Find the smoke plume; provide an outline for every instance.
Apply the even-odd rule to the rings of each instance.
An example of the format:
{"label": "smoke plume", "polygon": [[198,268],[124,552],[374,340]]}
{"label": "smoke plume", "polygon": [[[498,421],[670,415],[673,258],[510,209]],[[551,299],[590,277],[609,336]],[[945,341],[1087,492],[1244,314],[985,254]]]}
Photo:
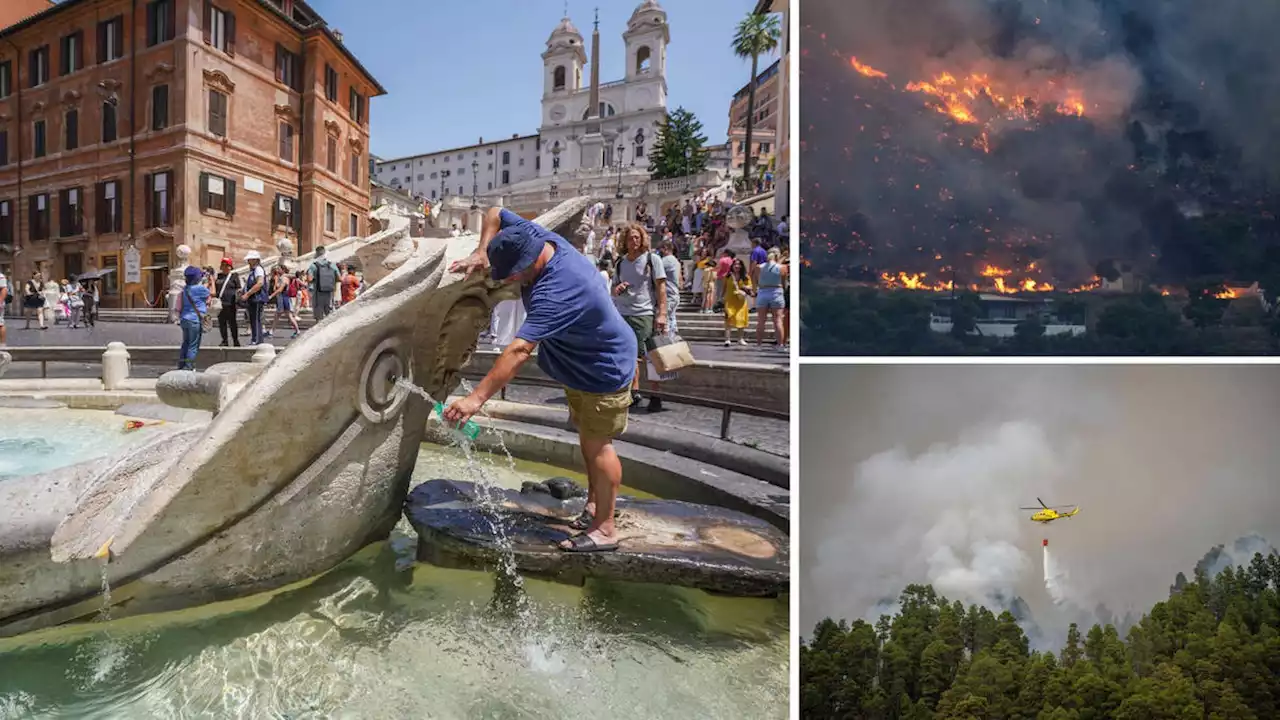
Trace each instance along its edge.
{"label": "smoke plume", "polygon": [[[1272,476],[1280,461],[1274,430],[1280,420],[1280,369],[1268,366],[810,366],[801,378],[800,604],[802,628],[825,617],[875,619],[909,583],[931,583],[946,597],[1012,611],[1022,598],[1049,647],[1060,641],[1068,622],[1102,622],[1141,614],[1164,597],[1179,571],[1189,576],[1207,550],[1253,532],[1268,538],[1280,537],[1280,488]],[[1081,505],[1080,514],[1043,526],[1028,519],[1037,496],[1052,505]],[[1244,563],[1257,543],[1229,553],[1229,562]],[[1035,553],[1043,538],[1050,539],[1049,566]]]}
{"label": "smoke plume", "polygon": [[1280,49],[1271,29],[1280,26],[1280,4],[1234,0],[1210,4],[1199,0],[859,0],[806,0],[802,10],[801,117],[804,252],[819,271],[873,280],[880,271],[930,272],[972,281],[985,261],[1014,267],[1016,276],[1074,283],[1089,281],[1101,260],[1111,260],[1172,279],[1241,270],[1196,250],[1198,219],[1216,212],[1247,213],[1255,235],[1276,242],[1274,185],[1280,175]]}

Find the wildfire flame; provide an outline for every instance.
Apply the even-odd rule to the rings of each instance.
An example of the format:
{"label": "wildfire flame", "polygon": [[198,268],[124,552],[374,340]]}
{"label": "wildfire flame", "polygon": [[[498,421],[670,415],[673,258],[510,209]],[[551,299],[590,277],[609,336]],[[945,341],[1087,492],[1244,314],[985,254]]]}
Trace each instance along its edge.
{"label": "wildfire flame", "polygon": [[887,74],[868,65],[863,64],[855,57],[851,57],[850,62],[854,70],[867,77],[874,78],[886,78]]}
{"label": "wildfire flame", "polygon": [[929,81],[912,81],[905,86],[906,91],[925,94],[931,97],[930,107],[961,124],[976,124],[980,122],[977,108],[980,103],[985,103],[993,109],[986,114],[1011,119],[1031,120],[1043,106],[1052,104],[1057,112],[1064,115],[1084,116],[1086,105],[1080,93],[1074,90],[1059,91],[1054,87],[1036,95],[1006,90],[993,83],[989,75],[982,73],[972,73],[960,76],[944,71]]}

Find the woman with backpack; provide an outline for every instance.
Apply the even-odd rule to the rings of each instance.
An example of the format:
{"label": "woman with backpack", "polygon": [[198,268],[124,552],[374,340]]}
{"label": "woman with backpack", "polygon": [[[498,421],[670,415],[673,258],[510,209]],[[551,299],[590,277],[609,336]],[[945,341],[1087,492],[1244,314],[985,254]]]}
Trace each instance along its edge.
{"label": "woman with backpack", "polygon": [[178,370],[193,370],[203,331],[203,321],[208,309],[207,304],[211,293],[204,283],[204,272],[200,267],[188,266],[184,272],[185,286],[177,298],[178,322],[182,329],[182,343],[178,366]]}

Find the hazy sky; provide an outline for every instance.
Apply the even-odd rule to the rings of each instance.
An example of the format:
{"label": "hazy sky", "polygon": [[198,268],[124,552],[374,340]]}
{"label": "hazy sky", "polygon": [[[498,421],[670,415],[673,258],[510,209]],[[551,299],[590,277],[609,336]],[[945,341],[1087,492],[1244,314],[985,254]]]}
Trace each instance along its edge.
{"label": "hazy sky", "polygon": [[[386,159],[475,143],[480,136],[490,139],[535,133],[540,122],[545,42],[564,14],[564,0],[472,0],[465,2],[410,0],[311,0],[310,4],[343,35],[346,44],[389,93],[371,102],[372,152]],[[750,77],[750,61],[737,58],[729,48],[736,24],[756,6],[754,0],[662,0],[671,32],[668,59],[669,108],[683,106],[697,114],[712,145],[726,141],[729,100]],[[599,6],[601,35],[601,82],[624,77],[624,45],[621,35],[638,0],[591,1],[569,0],[569,15],[589,45],[594,7]],[[762,70],[776,58],[761,59]]]}
{"label": "hazy sky", "polygon": [[[1280,368],[1263,366],[809,366],[801,374],[800,580],[801,632],[807,634],[821,617],[863,618],[912,582],[931,582],[951,598],[969,601],[1016,593],[1027,599],[1042,624],[1052,607],[1043,585],[1040,539],[1048,537],[1055,563],[1068,573],[1063,590],[1072,603],[1087,610],[1102,602],[1117,614],[1143,610],[1164,597],[1179,570],[1188,573],[1209,548],[1257,531],[1274,544],[1280,542],[1280,441]],[[1050,504],[1080,504],[1080,515],[1043,527],[1027,519],[1038,495]]]}

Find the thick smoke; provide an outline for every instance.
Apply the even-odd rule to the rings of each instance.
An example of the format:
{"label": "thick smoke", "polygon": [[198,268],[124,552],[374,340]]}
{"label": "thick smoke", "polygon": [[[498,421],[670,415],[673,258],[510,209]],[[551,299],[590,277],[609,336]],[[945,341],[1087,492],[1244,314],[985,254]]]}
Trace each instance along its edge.
{"label": "thick smoke", "polygon": [[[801,383],[800,599],[802,628],[824,617],[875,619],[909,583],[930,582],[947,597],[1003,609],[1028,608],[1024,625],[1047,648],[1061,641],[1068,622],[1108,622],[1140,615],[1165,596],[1179,571],[1189,576],[1208,549],[1226,543],[1227,562],[1248,563],[1249,551],[1264,544],[1233,545],[1242,536],[1280,537],[1280,489],[1273,474],[1280,461],[1274,430],[1280,420],[1280,367],[1089,366],[1048,367],[1000,366],[817,366],[805,368]],[[1031,522],[1022,507],[1039,497],[1049,504],[1081,505],[1080,515],[1044,526]],[[1051,566],[1047,574],[1038,553],[1042,538],[1050,539]]]}
{"label": "thick smoke", "polygon": [[[1056,279],[1074,283],[1093,275],[1099,260],[1114,260],[1173,279],[1236,269],[1205,266],[1188,223],[1208,211],[1258,204],[1263,186],[1280,179],[1280,45],[1273,41],[1273,28],[1280,27],[1280,4],[1234,0],[1218,3],[1184,0],[807,0],[802,8],[801,124],[805,250],[822,273],[837,265],[864,279],[881,270],[936,271],[940,263],[957,269],[963,282],[973,258],[1049,263]],[[989,153],[973,150],[971,128],[924,108],[920,95],[901,91],[908,80],[928,80],[943,72],[988,74],[994,86],[1034,95],[1042,103],[1063,103],[1068,85],[1084,99],[1084,117],[1047,113],[1035,123],[992,123]],[[870,79],[851,71],[851,56],[886,73],[888,78]]]}

